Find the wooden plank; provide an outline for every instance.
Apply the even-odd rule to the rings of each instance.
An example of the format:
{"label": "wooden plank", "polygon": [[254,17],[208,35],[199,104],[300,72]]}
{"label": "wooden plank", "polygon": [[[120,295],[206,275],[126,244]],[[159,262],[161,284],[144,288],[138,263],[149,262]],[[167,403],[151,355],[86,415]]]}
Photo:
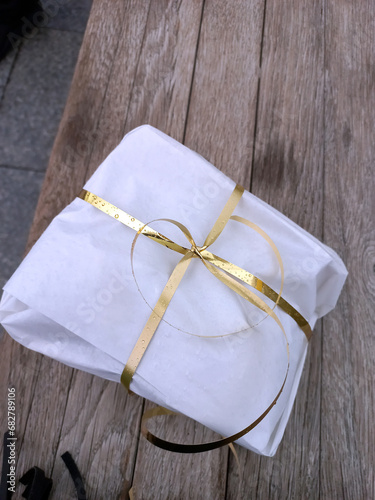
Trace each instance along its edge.
{"label": "wooden plank", "polygon": [[[163,0],[158,2],[154,1],[150,3],[147,19],[147,26],[142,39],[134,42],[131,36],[123,42],[120,51],[120,56],[116,61],[101,112],[99,123],[99,131],[96,135],[88,172],[86,177],[90,176],[107,155],[112,151],[126,133],[142,124],[150,124],[178,140],[183,140],[187,109],[194,66],[195,55],[202,9],[202,1],[196,1],[189,4],[185,1],[177,2]],[[132,80],[124,77],[124,61],[137,47],[137,56]],[[128,14],[132,20],[138,15],[139,1]]]}
{"label": "wooden plank", "polygon": [[326,4],[325,84],[326,97],[325,118],[325,185],[324,238],[343,258],[350,272],[344,293],[335,311],[324,320],[323,329],[321,444],[321,498],[344,499],[375,498],[375,479],[374,475],[375,453],[374,413],[375,405],[375,371],[373,362],[375,349],[374,325],[375,315],[374,299],[375,225],[374,171],[375,155],[373,132],[375,125],[375,104],[373,58],[373,42],[375,35],[375,4],[369,0],[354,6],[337,0]]}
{"label": "wooden plank", "polygon": [[[249,183],[254,130],[258,76],[258,66],[262,28],[263,2],[232,4],[226,4],[206,1],[203,15],[196,66],[185,136],[185,143],[203,155],[237,181]],[[216,450],[207,454],[189,455],[172,454],[155,448],[141,438],[134,480],[135,498],[149,499],[158,498],[184,499],[207,498],[225,498],[228,449]],[[212,432],[182,418],[167,434],[167,438],[179,442],[200,442],[214,439]],[[242,100],[237,99],[242,93]]]}
{"label": "wooden plank", "polygon": [[140,398],[128,397],[122,386],[113,382],[109,382],[79,371],[74,371],[61,429],[61,433],[53,469],[53,477],[56,487],[52,497],[58,499],[76,498],[72,480],[60,456],[68,449],[76,461],[83,476],[88,498],[92,499],[109,498],[127,498],[128,492],[131,486],[139,434],[139,427],[142,405]]}
{"label": "wooden plank", "polygon": [[[321,14],[322,2],[302,1],[285,2],[267,1],[266,6],[262,52],[254,161],[251,190],[254,194],[275,207],[311,233],[322,238],[323,163],[323,19]],[[313,336],[293,411],[282,442],[274,458],[261,457],[239,449],[241,468],[240,475],[234,460],[230,456],[230,472],[228,480],[228,498],[257,498],[261,499],[318,498],[319,492],[320,392],[320,326],[318,323]]]}
{"label": "wooden plank", "polygon": [[[7,387],[15,386],[17,421],[16,427],[17,443],[17,479],[32,466],[37,465],[44,469],[49,476],[52,472],[58,443],[73,371],[69,368],[46,357],[24,348],[7,336],[2,340],[2,370],[1,385],[3,398],[7,392]],[[33,227],[30,234],[28,247],[35,241],[54,215],[60,211],[67,202],[74,185],[72,170],[62,162],[54,163],[52,158],[47,174]],[[113,45],[104,53],[100,52],[101,39],[109,34],[115,36],[120,31],[123,14],[121,5],[116,10],[111,2],[101,2],[101,11],[94,5],[88,27],[87,36],[96,41],[96,48],[104,63],[110,64],[115,52]],[[78,70],[75,75],[75,82],[80,82],[84,75],[91,66],[90,53],[82,50],[79,57]],[[101,81],[97,73],[93,75],[91,97],[102,88],[107,77],[104,69]],[[87,121],[94,117],[96,111],[82,101],[82,96],[79,101],[72,104],[72,109],[81,106],[94,114],[87,113]],[[6,422],[6,405],[0,405],[1,422]],[[24,488],[18,483],[15,499],[21,498],[21,492]],[[56,142],[55,147],[64,153],[66,144]],[[102,11],[105,15],[102,23],[96,22]],[[60,131],[65,128],[64,121]],[[91,93],[87,90],[86,96]]]}
{"label": "wooden plank", "polygon": [[[165,12],[169,10],[159,3],[153,3],[149,18],[149,25],[145,39],[124,129],[125,132],[145,122],[153,125],[179,140],[183,140],[190,89],[198,40],[203,3],[199,6],[190,2],[181,3],[177,15],[175,25],[170,22],[168,27],[164,22]],[[135,498],[151,499],[156,498],[220,498],[225,487],[226,454],[214,452],[204,455],[178,455],[156,448],[141,437],[140,439],[133,483]],[[212,432],[184,418],[179,418],[168,428],[167,437],[173,441],[183,440],[187,436],[194,436],[194,443],[212,439]],[[181,21],[191,18],[191,24],[186,24]],[[224,470],[223,474],[217,475],[216,470]],[[160,55],[155,59],[155,52]],[[175,10],[177,5],[171,4]],[[146,409],[151,406],[147,402]],[[179,23],[179,30],[175,29]],[[165,40],[165,33],[169,34]]]}
{"label": "wooden plank", "polygon": [[[218,450],[197,454],[182,454],[170,452],[157,448],[142,437],[140,439],[133,486],[134,486],[135,499],[145,499],[161,498],[181,499],[212,498],[219,499],[224,498],[227,467],[227,451]],[[199,443],[220,439],[218,435],[206,428],[182,416],[177,418],[171,418],[164,421],[160,419],[149,426],[156,434],[172,442]],[[147,401],[145,407],[147,409],[153,406]]]}
{"label": "wooden plank", "polygon": [[[122,126],[119,104],[113,101],[118,96],[125,100],[129,98],[146,29],[150,2],[140,2],[130,1],[126,3],[112,2],[116,14],[122,9],[123,15],[121,26],[115,38],[107,35],[100,41],[101,51],[97,51],[96,41],[86,34],[81,51],[90,55],[92,64],[83,75],[77,70],[79,77],[73,81],[71,92],[51,159],[52,179],[57,182],[56,165],[62,162],[70,172],[74,171],[75,175],[70,177],[71,188],[64,193],[65,204],[80,191],[91,170],[91,156],[101,147],[103,134],[109,142]],[[72,482],[65,466],[59,456],[68,449],[75,458],[84,478],[89,498],[126,498],[131,485],[138,442],[139,423],[143,405],[140,398],[129,398],[121,386],[75,370],[68,396],[53,472],[56,488],[53,498],[65,500],[68,490],[75,499]],[[84,98],[85,105],[77,108],[83,97],[82,89],[90,86],[101,66],[100,53],[107,53],[112,45],[116,47],[112,63],[95,93]],[[113,118],[106,122],[101,118],[108,106]],[[102,5],[98,2],[94,5],[100,11]],[[98,19],[94,18],[92,23],[98,23]],[[47,192],[53,192],[50,185]],[[111,151],[107,150],[102,159]],[[66,157],[66,147],[70,154]],[[88,120],[86,113],[90,109]]]}
{"label": "wooden plank", "polygon": [[232,2],[226,4],[210,0],[205,3],[204,14],[189,112],[185,138],[185,144],[199,153],[234,180],[249,187],[254,143],[254,130],[259,72],[259,65],[264,6],[264,0]]}
{"label": "wooden plank", "polygon": [[[202,20],[196,66],[185,136],[185,143],[213,162],[239,182],[250,178],[251,155],[254,132],[255,111],[261,31],[262,1],[251,5],[247,2],[232,4],[206,1]],[[228,449],[215,450],[206,454],[188,455],[172,454],[155,448],[141,438],[134,480],[136,498],[149,499],[157,498],[184,499],[209,498],[220,499],[225,497]],[[214,439],[213,433],[192,422],[182,419],[167,434],[167,438],[179,442],[202,442]],[[237,100],[239,92],[243,92],[243,102]],[[237,132],[242,129],[243,135]]]}
{"label": "wooden plank", "polygon": [[[102,101],[94,104],[97,110],[96,122],[89,122],[90,128],[86,127],[85,115],[77,116],[75,108],[68,105],[57,141],[61,148],[54,151],[52,165],[57,165],[64,157],[66,145],[70,146],[75,154],[70,156],[79,171],[64,194],[66,202],[71,194],[77,193],[83,184],[83,178],[88,178],[97,166],[122,138],[125,129],[129,130],[141,123],[149,122],[182,140],[202,8],[202,3],[182,2],[178,4],[173,1],[145,3],[140,9],[139,2],[132,1],[125,6],[123,24],[113,65],[107,76],[106,91],[102,94]],[[136,396],[128,397],[125,390],[118,384],[110,383],[80,372],[75,372],[70,386],[53,473],[57,484],[54,498],[66,499],[66,492],[72,490],[72,483],[59,456],[68,448],[73,451],[85,479],[89,498],[125,498],[131,485],[138,440],[140,413],[142,409],[142,399]],[[71,95],[73,103],[78,101],[84,87],[88,85],[93,75],[88,71],[84,81],[73,82]],[[72,141],[71,123],[73,127],[83,125],[77,142]],[[95,47],[84,46],[93,42],[85,39],[83,49],[95,56]],[[146,466],[150,476],[158,474],[160,464],[156,463],[154,468]],[[141,95],[142,89],[151,89],[145,95]],[[91,72],[97,69],[97,61],[92,67]],[[175,87],[175,81],[182,83]],[[150,68],[150,58],[154,64]],[[56,172],[53,181],[57,182]]]}

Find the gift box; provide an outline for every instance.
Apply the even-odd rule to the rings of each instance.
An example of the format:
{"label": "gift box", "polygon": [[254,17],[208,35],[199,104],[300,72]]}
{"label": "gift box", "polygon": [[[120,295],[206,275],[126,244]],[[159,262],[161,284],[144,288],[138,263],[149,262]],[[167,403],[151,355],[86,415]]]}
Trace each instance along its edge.
{"label": "gift box", "polygon": [[[284,432],[294,401],[305,359],[310,331],[318,319],[334,308],[347,274],[346,268],[336,253],[270,206],[246,191],[238,193],[235,183],[200,156],[153,127],[143,126],[131,131],[106,159],[86,184],[82,193],[54,219],[5,286],[0,306],[0,321],[8,333],[21,344],[71,366],[117,382],[124,381],[124,372],[150,321],[156,320],[157,325],[128,379],[130,390],[168,409],[185,414],[224,436],[230,436],[247,427],[268,409],[265,417],[250,431],[237,440],[239,444],[258,453],[273,456]],[[155,308],[163,294],[168,293],[170,278],[183,258],[189,258],[188,268],[182,275],[162,316]],[[204,245],[216,222],[220,229],[208,248]],[[237,194],[237,198],[225,221],[219,222],[224,210]],[[211,268],[221,266],[219,277]],[[148,228],[155,236],[144,237]]]}

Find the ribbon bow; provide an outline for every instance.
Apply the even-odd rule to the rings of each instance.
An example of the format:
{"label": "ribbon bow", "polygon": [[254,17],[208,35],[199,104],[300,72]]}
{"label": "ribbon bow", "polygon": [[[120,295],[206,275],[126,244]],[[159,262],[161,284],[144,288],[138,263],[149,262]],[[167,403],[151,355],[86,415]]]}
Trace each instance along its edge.
{"label": "ribbon bow", "polygon": [[[190,248],[186,248],[176,243],[100,197],[86,190],[82,190],[79,197],[110,216],[137,232],[132,244],[131,255],[131,262],[133,268],[133,257],[135,244],[140,234],[144,235],[164,246],[183,255],[170,276],[154,308],[131,353],[121,376],[121,383],[130,391],[130,383],[138,366],[192,259],[197,257],[213,275],[236,293],[263,311],[277,323],[285,338],[288,361],[285,377],[278,394],[262,415],[243,430],[229,437],[209,443],[194,445],[175,444],[159,438],[148,431],[145,424],[148,419],[157,415],[173,414],[173,412],[160,407],[145,412],[142,423],[142,432],[148,440],[159,447],[173,451],[192,453],[211,450],[231,443],[246,434],[262,421],[276,403],[284,388],[289,370],[289,346],[284,328],[274,310],[277,305],[293,318],[309,340],[312,334],[310,326],[303,316],[290,304],[281,297],[284,279],[284,269],[280,254],[274,242],[260,227],[244,218],[232,214],[243,194],[244,188],[237,184],[202,246],[196,244],[190,232],[183,224],[171,219],[157,219],[153,221],[165,221],[175,225],[181,230],[190,244]],[[220,235],[230,219],[243,224],[254,230],[268,242],[276,256],[281,270],[281,284],[279,294],[261,280],[251,273],[211,253],[208,249]],[[247,284],[272,300],[275,304],[272,309],[261,298],[241,283]]]}

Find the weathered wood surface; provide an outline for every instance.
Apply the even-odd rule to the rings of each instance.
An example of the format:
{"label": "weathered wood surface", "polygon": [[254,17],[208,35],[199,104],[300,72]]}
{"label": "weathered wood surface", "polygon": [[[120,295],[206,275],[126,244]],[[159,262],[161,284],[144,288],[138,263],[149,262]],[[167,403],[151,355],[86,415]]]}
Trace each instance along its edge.
{"label": "weathered wood surface", "polygon": [[[220,169],[339,252],[351,273],[335,310],[316,326],[294,409],[281,446],[274,458],[264,458],[238,448],[240,471],[226,448],[201,455],[180,456],[154,448],[139,435],[139,425],[144,406],[141,398],[128,396],[121,386],[69,368],[23,348],[6,336],[2,341],[2,369],[0,387],[5,401],[8,386],[17,387],[18,476],[36,464],[54,479],[53,499],[76,499],[73,485],[60,456],[66,449],[72,453],[84,477],[89,499],[126,499],[133,484],[135,499],[319,499],[375,499],[374,472],[374,321],[375,244],[374,229],[374,146],[375,112],[373,42],[375,35],[375,4],[368,0],[354,6],[341,0],[247,1],[95,0],[66,107],[56,140],[29,239],[29,248],[53,218],[74,197],[97,166],[129,130],[142,123],[150,123],[202,154]],[[174,435],[194,434],[197,441],[211,433],[194,423],[180,420]],[[5,404],[0,403],[1,422],[6,422]],[[18,487],[17,500],[23,488]]]}
{"label": "weathered wood surface", "polygon": [[374,429],[375,383],[374,355],[375,351],[374,321],[375,317],[374,297],[375,287],[375,198],[374,194],[375,156],[373,133],[375,123],[374,52],[373,47],[375,20],[375,5],[370,1],[364,1],[355,8],[344,2],[328,4],[326,12],[325,100],[324,173],[324,239],[340,253],[348,266],[349,276],[345,291],[334,314],[328,315],[323,321],[321,405],[321,493],[327,498],[375,498],[375,433]]}

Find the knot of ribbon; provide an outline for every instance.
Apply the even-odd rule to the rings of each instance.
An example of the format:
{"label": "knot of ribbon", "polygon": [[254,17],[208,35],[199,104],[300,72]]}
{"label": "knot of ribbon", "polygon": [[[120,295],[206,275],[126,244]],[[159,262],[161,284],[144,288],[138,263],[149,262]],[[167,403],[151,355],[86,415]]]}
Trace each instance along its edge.
{"label": "knot of ribbon", "polygon": [[201,254],[202,251],[206,250],[207,246],[208,245],[201,246],[203,247],[198,247],[195,243],[194,241],[193,244],[190,250],[197,256],[202,259],[204,258]]}
{"label": "knot of ribbon", "polygon": [[[284,388],[289,370],[289,346],[286,334],[282,324],[274,311],[276,305],[293,318],[309,340],[312,334],[310,326],[304,317],[289,303],[281,296],[284,282],[284,269],[281,256],[274,242],[260,227],[248,220],[236,215],[232,215],[244,191],[242,186],[237,184],[202,246],[197,245],[189,230],[180,222],[170,219],[156,219],[150,222],[163,221],[168,222],[178,227],[185,236],[190,244],[190,248],[186,248],[173,241],[125,212],[102,198],[86,190],[82,190],[79,197],[118,221],[136,231],[131,250],[131,264],[133,270],[133,258],[135,245],[138,237],[142,234],[162,245],[183,255],[171,274],[127,361],[120,380],[130,393],[130,384],[138,366],[172,299],[192,259],[199,258],[204,265],[213,275],[236,293],[271,317],[277,324],[284,335],[288,360],[285,378],[277,395],[268,407],[257,419],[244,429],[232,436],[211,442],[194,445],[178,444],[163,440],[149,432],[146,426],[147,420],[154,416],[161,415],[174,414],[169,410],[159,407],[146,411],[142,421],[142,432],[147,439],[154,444],[167,450],[188,453],[193,453],[211,450],[229,444],[243,436],[262,421],[276,403]],[[281,273],[281,284],[279,294],[253,274],[217,256],[209,251],[208,247],[213,244],[220,235],[230,219],[245,225],[254,230],[268,242],[277,258]],[[243,284],[248,285],[272,300],[274,304],[273,308]]]}

